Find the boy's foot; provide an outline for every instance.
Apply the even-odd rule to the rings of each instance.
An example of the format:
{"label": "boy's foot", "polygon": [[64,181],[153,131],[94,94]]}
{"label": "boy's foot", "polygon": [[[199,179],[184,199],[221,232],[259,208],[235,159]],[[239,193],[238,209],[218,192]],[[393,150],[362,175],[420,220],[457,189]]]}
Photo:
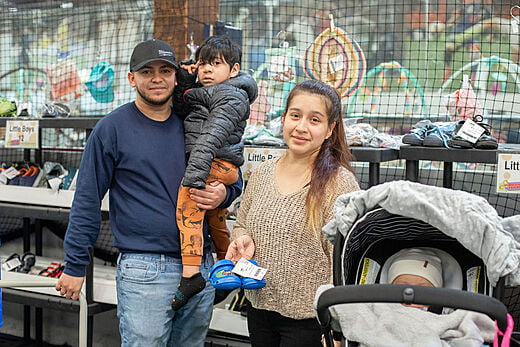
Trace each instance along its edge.
{"label": "boy's foot", "polygon": [[200,292],[206,287],[206,282],[200,272],[190,277],[182,277],[180,284],[175,294],[174,298],[172,302],[172,310],[176,311],[183,307],[187,303],[190,298]]}

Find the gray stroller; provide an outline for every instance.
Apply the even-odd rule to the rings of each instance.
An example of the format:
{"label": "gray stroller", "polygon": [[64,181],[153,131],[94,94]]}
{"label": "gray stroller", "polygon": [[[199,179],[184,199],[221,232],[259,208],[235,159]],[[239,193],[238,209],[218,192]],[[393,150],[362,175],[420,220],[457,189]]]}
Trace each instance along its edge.
{"label": "gray stroller", "polygon": [[[319,321],[322,326],[328,346],[332,346],[332,335],[339,336],[347,345],[388,346],[439,345],[475,345],[475,340],[482,338],[483,343],[506,346],[520,346],[518,333],[513,332],[514,323],[520,323],[520,215],[502,219],[485,199],[469,193],[404,181],[394,181],[375,186],[369,189],[339,196],[334,208],[334,219],[324,227],[324,232],[334,244],[334,285],[324,286],[317,291],[315,304]],[[384,284],[386,261],[397,251],[410,247],[433,247],[448,255],[457,264],[447,268],[444,273],[457,281],[448,280],[443,288]],[[389,303],[430,305],[434,314]],[[484,313],[496,323],[489,332],[491,320],[484,325],[482,316],[474,312]],[[477,328],[482,328],[483,337],[479,336]]]}

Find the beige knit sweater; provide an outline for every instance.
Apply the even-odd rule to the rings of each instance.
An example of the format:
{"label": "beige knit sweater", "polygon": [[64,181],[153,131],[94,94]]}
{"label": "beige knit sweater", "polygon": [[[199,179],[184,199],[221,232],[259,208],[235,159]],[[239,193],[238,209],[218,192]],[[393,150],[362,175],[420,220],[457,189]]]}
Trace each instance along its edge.
{"label": "beige knit sweater", "polygon": [[[232,234],[233,239],[243,235],[251,235],[256,247],[254,258],[260,266],[268,269],[265,277],[267,284],[263,289],[245,291],[254,308],[274,311],[294,319],[314,318],[312,305],[315,292],[320,284],[332,283],[332,245],[325,238],[320,230],[317,235],[305,222],[305,200],[309,187],[307,186],[294,193],[283,195],[276,186],[274,172],[278,158],[263,163],[254,171],[249,180],[242,199]],[[333,218],[333,204],[339,195],[360,189],[355,177],[349,170],[342,169],[335,181],[328,185],[324,193],[326,197],[323,205],[324,217],[320,225],[324,225]]]}

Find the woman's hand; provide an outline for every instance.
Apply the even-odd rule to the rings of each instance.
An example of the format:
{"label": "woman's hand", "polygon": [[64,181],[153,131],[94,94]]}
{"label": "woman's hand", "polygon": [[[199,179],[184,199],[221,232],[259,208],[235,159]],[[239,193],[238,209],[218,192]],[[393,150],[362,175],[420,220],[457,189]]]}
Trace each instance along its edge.
{"label": "woman's hand", "polygon": [[226,254],[225,259],[231,260],[235,262],[239,261],[243,257],[247,259],[252,259],[255,252],[255,245],[253,239],[247,235],[243,235],[233,241],[229,246]]}

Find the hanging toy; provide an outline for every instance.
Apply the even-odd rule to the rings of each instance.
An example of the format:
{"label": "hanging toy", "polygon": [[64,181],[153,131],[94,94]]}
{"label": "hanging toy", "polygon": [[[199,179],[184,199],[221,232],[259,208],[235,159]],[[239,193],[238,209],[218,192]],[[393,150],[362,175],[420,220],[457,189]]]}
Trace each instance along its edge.
{"label": "hanging toy", "polygon": [[349,96],[358,89],[365,75],[366,69],[366,63],[363,51],[357,42],[348,34],[339,28],[334,26],[333,16],[329,14],[330,22],[330,27],[324,30],[307,49],[304,55],[304,70],[308,77],[325,82],[337,89],[342,98]]}
{"label": "hanging toy", "polygon": [[195,60],[195,55],[197,50],[199,46],[194,43],[193,34],[195,33],[191,32],[190,36],[190,40],[188,44],[186,45],[189,51],[190,51],[190,55],[188,57],[189,60]]}

